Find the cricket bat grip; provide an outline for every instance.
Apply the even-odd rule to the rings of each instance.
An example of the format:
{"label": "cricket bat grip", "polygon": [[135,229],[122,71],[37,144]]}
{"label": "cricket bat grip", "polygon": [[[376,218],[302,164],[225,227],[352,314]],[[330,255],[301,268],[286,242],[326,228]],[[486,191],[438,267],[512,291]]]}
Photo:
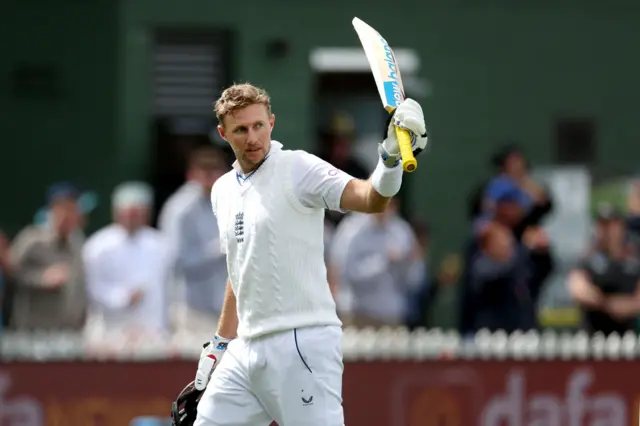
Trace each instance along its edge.
{"label": "cricket bat grip", "polygon": [[411,138],[407,130],[399,127],[396,127],[395,129],[400,151],[402,162],[402,166],[405,172],[412,172],[416,170],[417,166],[417,161],[414,156],[413,153],[411,141]]}

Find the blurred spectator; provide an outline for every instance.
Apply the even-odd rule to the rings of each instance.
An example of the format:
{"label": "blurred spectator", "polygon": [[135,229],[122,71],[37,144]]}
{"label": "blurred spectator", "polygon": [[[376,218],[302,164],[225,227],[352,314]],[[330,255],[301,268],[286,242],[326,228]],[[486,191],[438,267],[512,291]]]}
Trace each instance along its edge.
{"label": "blurred spectator", "polygon": [[506,144],[498,149],[491,157],[492,176],[488,179],[483,180],[480,185],[474,188],[469,198],[470,203],[469,214],[469,218],[473,221],[487,211],[487,195],[491,196],[488,192],[490,184],[497,178],[509,178],[509,180],[517,180],[516,176],[522,175],[523,171],[523,167],[528,167],[528,162],[522,153],[515,144]]}
{"label": "blurred spectator", "polygon": [[188,331],[200,329],[209,333],[215,331],[222,306],[227,278],[226,257],[221,251],[219,231],[211,209],[210,193],[213,185],[220,176],[227,172],[228,168],[221,153],[212,145],[205,145],[194,150],[188,159],[187,180],[167,201],[160,212],[159,227],[169,238],[176,256],[175,279],[178,287],[184,295],[184,301],[175,306],[175,324],[178,329]]}
{"label": "blurred spectator", "polygon": [[513,227],[517,238],[521,237],[526,227],[539,225],[544,217],[551,212],[553,207],[551,198],[547,190],[539,184],[530,176],[529,163],[522,150],[515,144],[507,144],[499,149],[492,158],[492,165],[496,173],[493,177],[476,188],[470,198],[470,216],[473,220],[490,210],[495,203],[495,196],[501,192],[501,187],[510,184],[516,184],[522,192],[518,196],[521,206],[525,209],[518,224]]}
{"label": "blurred spectator", "polygon": [[[510,230],[516,240],[517,245],[523,245],[532,249],[527,253],[528,271],[527,287],[529,296],[533,304],[537,304],[538,297],[545,280],[551,274],[553,267],[553,262],[548,239],[539,225],[540,221],[551,210],[551,204],[545,191],[528,177],[521,178],[521,183],[505,175],[492,179],[487,189],[487,205],[483,216],[478,219],[476,226],[481,228],[484,221],[489,218]],[[516,165],[509,165],[506,169],[519,171],[513,175],[518,176],[526,162],[519,153],[508,155],[507,165],[511,161]],[[529,189],[523,189],[528,185]]]}
{"label": "blurred spectator", "polygon": [[471,262],[471,286],[475,296],[476,306],[474,330],[485,328],[492,330],[503,329],[510,332],[519,329],[529,329],[534,327],[535,321],[535,310],[527,286],[528,275],[526,253],[518,247],[517,241],[513,238],[508,228],[497,224],[491,224],[489,229],[485,230],[481,251]]}
{"label": "blurred spectator", "polygon": [[627,222],[629,238],[632,245],[640,258],[640,175],[631,180],[629,191],[627,208],[628,206],[628,213]]}
{"label": "blurred spectator", "polygon": [[[97,194],[93,192],[82,192],[77,199],[77,204],[82,217],[82,226],[87,227],[87,219],[89,215],[97,206],[98,201]],[[50,226],[50,219],[51,221],[50,213],[47,207],[42,207],[34,214],[33,224],[41,226]],[[76,232],[82,233],[82,229],[80,227]]]}
{"label": "blurred spectator", "polygon": [[[481,218],[474,217],[471,236],[464,250],[464,268],[461,280],[460,311],[461,318],[460,323],[461,333],[466,335],[477,331],[476,316],[479,302],[476,297],[476,291],[474,283],[474,264],[481,253],[481,238],[491,234],[493,228],[489,226],[494,220],[498,234],[503,228],[512,229],[522,218],[522,210],[517,201],[521,196],[520,191],[512,186],[504,185],[504,194],[494,194],[494,207],[493,212],[485,213]],[[497,235],[498,241],[501,235]]]}
{"label": "blurred spectator", "polygon": [[[354,119],[344,112],[334,114],[328,127],[321,130],[318,156],[338,168],[356,178],[367,179],[370,174],[361,162],[357,159],[352,150],[356,135]],[[334,224],[338,224],[344,215],[337,211],[326,210],[326,218]]]}
{"label": "blurred spectator", "polygon": [[599,208],[596,226],[596,246],[576,267],[569,276],[568,283],[570,294],[583,310],[584,327],[591,332],[599,331],[608,334],[613,332],[622,333],[635,330],[635,322],[640,310],[640,261],[633,251],[626,239],[626,230],[624,217],[621,213],[610,206],[604,205]]}
{"label": "blurred spectator", "polygon": [[517,145],[506,145],[494,158],[494,164],[501,174],[490,182],[487,191],[489,202],[488,209],[503,192],[516,191],[508,188],[515,183],[522,193],[513,197],[519,199],[521,211],[521,218],[514,223],[508,223],[518,241],[531,249],[528,254],[528,258],[530,270],[528,282],[529,295],[533,304],[537,305],[538,300],[542,286],[553,270],[554,264],[548,240],[540,226],[542,221],[553,209],[552,199],[548,191],[531,177],[529,171],[529,162]]}
{"label": "blurred spectator", "polygon": [[127,335],[160,335],[168,331],[168,310],[167,287],[172,265],[170,247],[164,235],[149,226],[153,198],[151,189],[146,183],[128,182],[118,186],[113,193],[112,202],[114,223],[99,230],[88,239],[83,251],[90,303],[90,309],[87,330],[90,338],[99,340],[107,336],[120,334]]}
{"label": "blurred spectator", "polygon": [[327,129],[321,132],[320,148],[319,157],[354,177],[364,179],[368,178],[369,173],[359,160],[355,157],[352,151],[352,145],[355,139],[356,134],[354,121],[347,113],[336,113],[332,118],[330,125]]}
{"label": "blurred spectator", "polygon": [[[465,267],[462,279],[461,310],[461,328],[463,333],[476,331],[479,319],[477,315],[482,311],[485,318],[479,323],[488,323],[488,311],[495,309],[492,322],[496,327],[501,316],[506,329],[518,324],[516,312],[500,311],[499,305],[513,298],[526,307],[519,318],[523,327],[529,328],[535,325],[535,312],[541,288],[553,269],[553,261],[547,237],[539,226],[543,218],[551,212],[553,205],[548,191],[531,178],[528,161],[519,147],[512,143],[501,148],[491,159],[497,174],[478,188],[471,198],[471,213],[474,225],[473,235],[465,250]],[[491,289],[490,293],[483,294],[489,299],[478,298],[479,284],[488,282],[500,282],[507,293],[501,295],[495,292],[501,285],[481,286],[485,290]],[[506,239],[505,230],[510,232],[514,240]],[[516,281],[519,281],[517,293],[507,294],[515,289]],[[499,280],[495,274],[500,271]]]}
{"label": "blurred spectator", "polygon": [[397,200],[394,199],[384,213],[373,215],[352,213],[338,225],[331,251],[331,269],[335,268],[338,287],[347,286],[352,292],[352,305],[349,313],[351,317],[347,322],[359,327],[405,324],[408,313],[408,296],[425,281],[425,265],[422,251],[416,248],[417,242],[411,227],[406,221],[397,215]]}
{"label": "blurred spectator", "polygon": [[82,226],[82,219],[77,203],[78,191],[71,183],[57,183],[48,190],[49,227],[32,225],[27,227],[16,236],[12,248],[12,272],[16,285],[16,290],[12,325],[18,329],[81,329],[85,323],[86,305],[86,295],[82,269],[81,252],[83,241],[82,235],[77,232]]}
{"label": "blurred spectator", "polygon": [[522,220],[528,208],[523,192],[515,182],[506,179],[493,182],[488,192],[492,207],[482,217],[476,220],[471,241],[467,247],[465,272],[463,277],[461,323],[462,330],[465,334],[483,328],[512,331],[518,329],[529,329],[536,326],[536,304],[541,285],[552,269],[548,238],[540,227],[528,227],[521,241],[514,234],[514,230]]}

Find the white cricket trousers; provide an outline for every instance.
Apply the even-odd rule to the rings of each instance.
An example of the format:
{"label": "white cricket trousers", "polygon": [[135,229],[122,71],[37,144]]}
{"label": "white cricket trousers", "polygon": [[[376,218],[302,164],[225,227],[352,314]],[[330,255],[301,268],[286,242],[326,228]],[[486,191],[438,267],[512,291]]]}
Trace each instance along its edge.
{"label": "white cricket trousers", "polygon": [[344,426],[344,417],[342,405],[342,376],[343,372],[342,349],[342,329],[337,326],[314,326],[279,332],[249,340],[237,338],[232,341],[214,372],[198,406],[198,414],[194,426],[267,426],[274,420],[281,426]]}

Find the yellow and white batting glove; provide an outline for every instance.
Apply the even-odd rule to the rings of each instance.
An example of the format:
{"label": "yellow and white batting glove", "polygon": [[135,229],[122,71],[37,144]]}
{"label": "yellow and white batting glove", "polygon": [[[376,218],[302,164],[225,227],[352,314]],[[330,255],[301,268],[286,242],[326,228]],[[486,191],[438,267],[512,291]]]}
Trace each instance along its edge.
{"label": "yellow and white batting glove", "polygon": [[213,340],[203,345],[203,349],[201,353],[195,378],[194,385],[197,390],[202,390],[206,389],[212,373],[218,365],[228,346],[232,339],[226,339],[215,335]]}
{"label": "yellow and white batting glove", "polygon": [[390,118],[383,143],[379,145],[378,150],[381,157],[386,166],[391,168],[397,166],[401,161],[400,149],[395,130],[395,125],[408,130],[411,138],[413,153],[415,157],[426,148],[428,140],[426,126],[422,107],[414,99],[406,98],[396,109]]}

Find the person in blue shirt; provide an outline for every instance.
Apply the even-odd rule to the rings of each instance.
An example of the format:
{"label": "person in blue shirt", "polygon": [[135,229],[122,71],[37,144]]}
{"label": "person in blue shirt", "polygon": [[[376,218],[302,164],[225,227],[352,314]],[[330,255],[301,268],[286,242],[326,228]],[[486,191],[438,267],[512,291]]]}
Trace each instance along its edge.
{"label": "person in blue shirt", "polygon": [[465,269],[462,280],[461,305],[461,327],[464,334],[472,333],[481,328],[512,330],[534,328],[536,324],[535,315],[535,308],[541,285],[551,271],[552,263],[548,254],[549,241],[541,227],[529,226],[519,236],[516,232],[517,227],[532,208],[532,199],[518,184],[508,177],[502,176],[492,180],[487,187],[484,209],[481,215],[475,219],[472,225],[472,234],[467,246],[465,256]]}

